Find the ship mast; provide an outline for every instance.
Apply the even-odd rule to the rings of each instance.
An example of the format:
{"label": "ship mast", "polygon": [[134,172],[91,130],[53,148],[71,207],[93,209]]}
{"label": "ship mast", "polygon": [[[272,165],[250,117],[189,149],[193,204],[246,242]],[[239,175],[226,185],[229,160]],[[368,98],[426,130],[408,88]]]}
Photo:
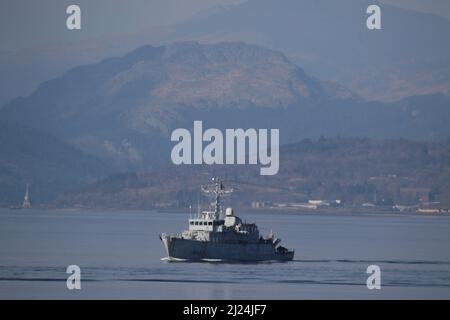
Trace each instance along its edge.
{"label": "ship mast", "polygon": [[226,189],[218,177],[213,177],[212,179],[212,183],[207,185],[202,185],[201,188],[204,193],[209,195],[213,195],[215,199],[214,206],[214,219],[218,221],[220,214],[220,197],[223,196],[229,195],[234,191],[232,188],[228,189]]}

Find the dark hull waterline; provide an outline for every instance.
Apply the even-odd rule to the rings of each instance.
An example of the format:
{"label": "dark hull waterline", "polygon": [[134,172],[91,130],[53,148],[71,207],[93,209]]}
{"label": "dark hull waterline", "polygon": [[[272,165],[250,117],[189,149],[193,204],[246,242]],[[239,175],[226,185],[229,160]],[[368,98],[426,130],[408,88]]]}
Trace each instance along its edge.
{"label": "dark hull waterline", "polygon": [[168,235],[161,235],[161,239],[164,245],[167,255],[169,259],[190,260],[208,260],[231,261],[242,261],[246,262],[261,261],[289,261],[293,259],[294,255],[294,251],[289,251],[283,252],[277,251],[272,243],[263,242],[253,243],[218,243],[179,238]]}

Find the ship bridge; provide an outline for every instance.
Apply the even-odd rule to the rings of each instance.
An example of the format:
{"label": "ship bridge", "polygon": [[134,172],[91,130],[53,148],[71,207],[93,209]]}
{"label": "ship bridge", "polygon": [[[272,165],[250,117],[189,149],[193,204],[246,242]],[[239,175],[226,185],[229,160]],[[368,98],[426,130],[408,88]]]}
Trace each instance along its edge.
{"label": "ship bridge", "polygon": [[203,212],[198,214],[194,217],[189,219],[189,231],[207,231],[211,232],[215,231],[217,227],[223,225],[224,221],[216,219],[216,216],[214,211],[205,211]]}

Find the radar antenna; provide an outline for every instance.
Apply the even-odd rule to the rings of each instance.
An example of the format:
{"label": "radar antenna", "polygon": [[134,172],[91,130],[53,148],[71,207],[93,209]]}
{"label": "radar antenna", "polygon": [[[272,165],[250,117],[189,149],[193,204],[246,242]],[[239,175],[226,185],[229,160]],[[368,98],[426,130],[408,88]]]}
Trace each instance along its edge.
{"label": "radar antenna", "polygon": [[212,182],[211,184],[203,185],[201,186],[201,190],[206,194],[210,196],[214,196],[215,200],[214,207],[215,205],[214,212],[214,216],[215,220],[218,220],[220,215],[220,197],[223,196],[227,196],[231,194],[234,190],[235,189],[231,188],[226,189],[221,181],[218,177],[214,177],[212,178]]}

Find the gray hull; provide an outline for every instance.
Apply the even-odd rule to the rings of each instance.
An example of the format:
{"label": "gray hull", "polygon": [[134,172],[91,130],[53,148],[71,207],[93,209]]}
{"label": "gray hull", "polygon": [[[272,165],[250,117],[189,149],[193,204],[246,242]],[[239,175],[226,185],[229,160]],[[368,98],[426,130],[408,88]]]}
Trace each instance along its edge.
{"label": "gray hull", "polygon": [[259,261],[272,260],[285,261],[292,260],[294,256],[294,251],[282,252],[278,252],[272,243],[220,243],[187,239],[172,236],[164,234],[160,236],[163,243],[168,257],[176,259],[196,260],[209,259],[214,260],[237,261]]}

